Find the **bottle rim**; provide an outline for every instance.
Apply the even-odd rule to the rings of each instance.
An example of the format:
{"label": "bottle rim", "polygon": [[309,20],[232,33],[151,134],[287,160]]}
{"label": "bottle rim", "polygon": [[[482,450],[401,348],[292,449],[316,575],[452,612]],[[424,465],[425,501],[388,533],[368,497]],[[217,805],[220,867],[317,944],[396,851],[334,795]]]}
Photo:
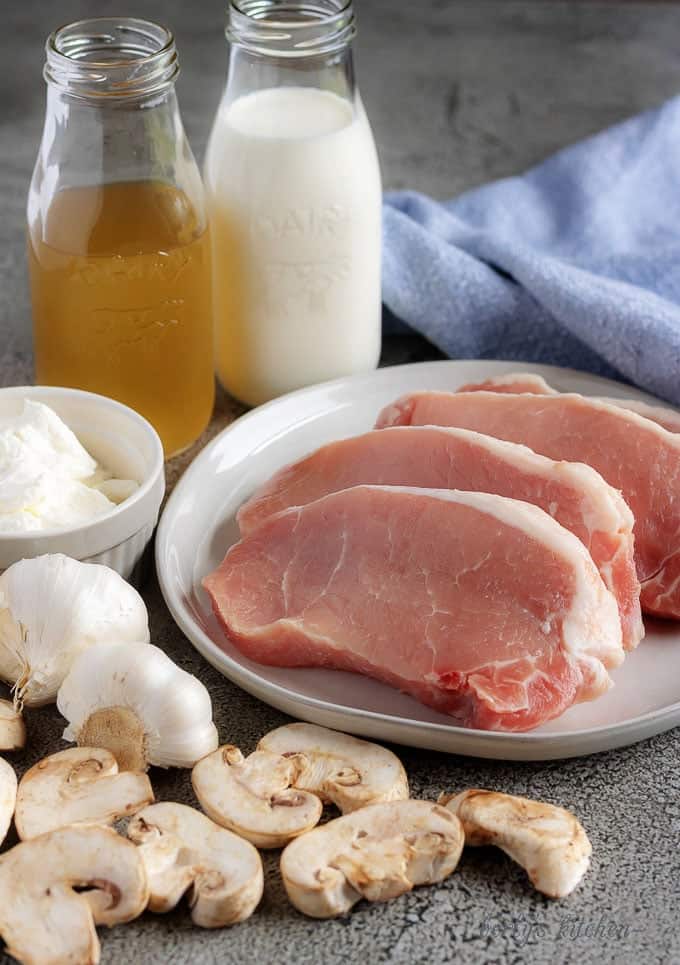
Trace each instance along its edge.
{"label": "bottle rim", "polygon": [[142,18],[124,17],[102,17],[81,19],[61,26],[50,34],[45,44],[46,60],[43,73],[46,82],[77,98],[90,99],[124,99],[160,93],[172,86],[179,72],[179,63],[173,34],[168,27]]}
{"label": "bottle rim", "polygon": [[229,0],[226,36],[230,43],[255,54],[287,58],[299,58],[326,55],[342,50],[350,44],[356,33],[356,28],[352,0]]}

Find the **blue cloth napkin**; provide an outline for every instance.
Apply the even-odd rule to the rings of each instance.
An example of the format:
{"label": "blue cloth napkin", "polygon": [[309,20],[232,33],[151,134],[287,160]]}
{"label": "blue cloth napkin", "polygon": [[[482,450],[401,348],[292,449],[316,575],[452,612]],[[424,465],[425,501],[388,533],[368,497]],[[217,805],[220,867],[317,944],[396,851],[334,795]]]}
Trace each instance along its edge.
{"label": "blue cloth napkin", "polygon": [[387,194],[384,209],[383,299],[386,306],[386,327],[400,319],[451,356],[459,358],[495,358],[556,363],[628,380],[680,406],[680,97],[564,150],[519,177],[505,178],[441,204],[413,191]]}

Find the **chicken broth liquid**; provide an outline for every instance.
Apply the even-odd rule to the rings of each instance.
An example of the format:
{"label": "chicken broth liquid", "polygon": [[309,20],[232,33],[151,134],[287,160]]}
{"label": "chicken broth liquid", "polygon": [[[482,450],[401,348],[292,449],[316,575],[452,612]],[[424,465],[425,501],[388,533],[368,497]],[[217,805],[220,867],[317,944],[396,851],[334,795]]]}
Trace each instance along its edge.
{"label": "chicken broth liquid", "polygon": [[52,201],[43,224],[29,227],[29,263],[33,307],[36,380],[39,384],[64,385],[98,392],[130,405],[147,418],[160,434],[167,457],[183,449],[198,437],[210,419],[214,398],[209,235],[186,195],[174,186],[143,180],[61,190]]}

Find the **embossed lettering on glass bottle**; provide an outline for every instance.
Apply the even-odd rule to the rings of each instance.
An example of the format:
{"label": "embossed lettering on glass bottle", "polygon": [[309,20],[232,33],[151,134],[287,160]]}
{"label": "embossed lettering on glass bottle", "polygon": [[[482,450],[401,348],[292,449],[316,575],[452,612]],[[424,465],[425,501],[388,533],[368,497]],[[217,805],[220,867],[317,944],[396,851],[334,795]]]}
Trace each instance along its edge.
{"label": "embossed lettering on glass bottle", "polygon": [[372,133],[354,81],[351,45],[355,30],[351,4],[333,0],[294,3],[285,0],[240,0],[230,4],[227,34],[232,46],[227,86],[213,126],[205,166],[211,221],[217,361],[218,376],[228,391],[251,405],[304,385],[374,368],[380,353],[381,182]]}

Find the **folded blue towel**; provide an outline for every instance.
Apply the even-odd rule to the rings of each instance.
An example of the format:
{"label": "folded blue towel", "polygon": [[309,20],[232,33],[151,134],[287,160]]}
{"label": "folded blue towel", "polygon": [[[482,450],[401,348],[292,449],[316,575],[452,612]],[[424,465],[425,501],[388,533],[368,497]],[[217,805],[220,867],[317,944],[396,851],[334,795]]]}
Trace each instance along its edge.
{"label": "folded blue towel", "polygon": [[680,97],[564,150],[523,175],[494,182],[443,204],[411,191],[387,194],[384,212],[383,298],[388,322],[400,319],[454,358],[496,358],[557,363],[630,381],[680,406]]}

